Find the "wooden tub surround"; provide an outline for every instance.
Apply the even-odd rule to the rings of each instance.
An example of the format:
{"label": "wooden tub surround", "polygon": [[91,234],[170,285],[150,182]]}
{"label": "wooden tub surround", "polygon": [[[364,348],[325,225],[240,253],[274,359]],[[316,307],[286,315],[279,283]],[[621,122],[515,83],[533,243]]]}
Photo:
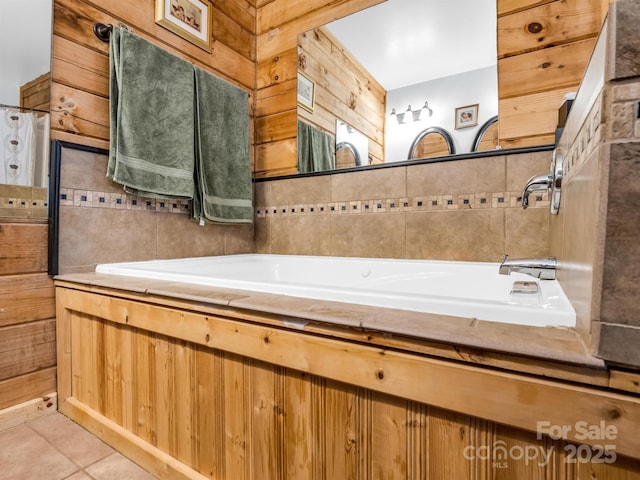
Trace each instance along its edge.
{"label": "wooden tub surround", "polygon": [[[57,276],[56,287],[59,410],[162,479],[535,479],[640,479],[640,392],[637,373],[608,370],[599,360],[590,358],[573,330],[493,324],[489,322],[461,323],[462,319],[240,291],[91,273]],[[385,324],[405,323],[407,334],[391,333]]]}

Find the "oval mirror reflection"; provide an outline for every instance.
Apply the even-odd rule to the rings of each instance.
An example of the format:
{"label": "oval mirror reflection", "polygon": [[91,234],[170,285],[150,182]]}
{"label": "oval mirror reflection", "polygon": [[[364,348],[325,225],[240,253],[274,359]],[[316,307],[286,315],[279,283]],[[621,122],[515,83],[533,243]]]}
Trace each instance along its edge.
{"label": "oval mirror reflection", "polygon": [[348,142],[341,142],[336,145],[336,168],[340,169],[353,167],[361,165],[361,161],[357,150],[354,145]]}
{"label": "oval mirror reflection", "polygon": [[418,134],[414,140],[409,151],[408,160],[437,157],[455,154],[455,147],[451,136],[446,130],[439,127],[429,127]]}

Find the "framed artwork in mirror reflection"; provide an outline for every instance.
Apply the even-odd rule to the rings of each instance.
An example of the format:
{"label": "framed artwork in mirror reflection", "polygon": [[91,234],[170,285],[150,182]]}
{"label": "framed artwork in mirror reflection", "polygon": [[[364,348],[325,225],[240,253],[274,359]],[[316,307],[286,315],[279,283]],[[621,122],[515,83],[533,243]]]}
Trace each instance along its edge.
{"label": "framed artwork in mirror reflection", "polygon": [[211,31],[212,17],[212,3],[208,0],[156,0],[156,23],[178,35],[208,52],[212,52],[212,35]]}
{"label": "framed artwork in mirror reflection", "polygon": [[480,105],[476,104],[455,108],[455,129],[459,129],[464,128],[475,126],[478,124],[478,114],[479,106]]}
{"label": "framed artwork in mirror reflection", "polygon": [[314,106],[314,90],[315,86],[314,82],[301,73],[298,72],[297,81],[297,101],[298,105],[310,112],[313,112]]}

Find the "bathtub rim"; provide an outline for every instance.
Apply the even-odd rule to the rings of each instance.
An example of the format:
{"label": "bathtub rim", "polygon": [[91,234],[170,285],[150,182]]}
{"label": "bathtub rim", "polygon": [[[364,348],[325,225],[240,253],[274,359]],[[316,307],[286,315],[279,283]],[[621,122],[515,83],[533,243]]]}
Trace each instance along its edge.
{"label": "bathtub rim", "polygon": [[[435,314],[407,311],[315,299],[310,307],[309,301],[302,298],[243,290],[188,284],[91,272],[81,273],[67,273],[53,277],[56,287],[78,288],[123,297],[133,296],[139,300],[156,304],[165,304],[168,299],[182,303],[206,313],[212,311],[237,319],[274,322],[280,327],[304,332],[307,325],[318,326],[333,335],[342,330],[359,333],[365,338],[368,332],[379,337],[400,338],[441,344],[443,349],[462,348],[489,352],[498,355],[509,355],[598,370],[607,369],[604,361],[591,355],[584,341],[575,328],[561,327],[534,327]],[[398,329],[398,322],[404,325]]]}

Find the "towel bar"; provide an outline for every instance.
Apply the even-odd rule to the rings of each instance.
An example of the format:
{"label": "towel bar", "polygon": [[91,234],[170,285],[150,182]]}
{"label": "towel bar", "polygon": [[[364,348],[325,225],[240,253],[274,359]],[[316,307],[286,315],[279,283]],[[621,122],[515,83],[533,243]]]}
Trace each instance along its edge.
{"label": "towel bar", "polygon": [[96,23],[93,28],[94,33],[98,39],[104,42],[109,42],[110,36],[114,26],[110,24]]}

